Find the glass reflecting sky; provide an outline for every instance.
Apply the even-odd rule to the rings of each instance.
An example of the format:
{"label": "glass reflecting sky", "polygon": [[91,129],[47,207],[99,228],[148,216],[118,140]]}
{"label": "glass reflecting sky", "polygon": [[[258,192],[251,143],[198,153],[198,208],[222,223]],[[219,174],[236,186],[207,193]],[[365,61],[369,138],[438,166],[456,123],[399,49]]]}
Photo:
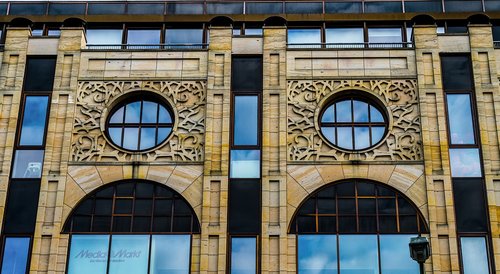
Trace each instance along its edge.
{"label": "glass reflecting sky", "polygon": [[446,96],[447,102],[451,144],[475,144],[474,136],[474,132],[470,100],[470,94],[449,94]]}
{"label": "glass reflecting sky", "polygon": [[461,239],[462,261],[464,274],[489,274],[488,259],[486,248],[485,238],[481,237],[462,237]]}
{"label": "glass reflecting sky", "polygon": [[127,44],[160,44],[160,35],[161,31],[159,29],[141,30],[137,30],[129,29],[127,34]]}
{"label": "glass reflecting sky", "polygon": [[71,238],[71,244],[68,267],[68,274],[90,274],[88,273],[97,274],[106,273],[109,247],[109,235],[73,235]]}
{"label": "glass reflecting sky", "polygon": [[88,44],[122,44],[122,30],[120,29],[87,29],[86,33],[87,43]]}
{"label": "glass reflecting sky", "polygon": [[231,178],[260,178],[260,150],[231,150],[231,163],[230,174]]}
{"label": "glass reflecting sky", "polygon": [[29,249],[30,239],[25,237],[7,237],[5,240],[4,252],[2,264],[1,273],[8,274],[26,274],[26,269]]}
{"label": "glass reflecting sky", "polygon": [[47,112],[48,102],[48,96],[26,96],[25,103],[24,115],[22,125],[20,139],[20,145],[42,145],[45,131],[46,116]]}
{"label": "glass reflecting sky", "polygon": [[165,43],[168,44],[201,44],[203,41],[203,30],[201,29],[168,29],[166,30],[165,39]]}
{"label": "glass reflecting sky", "polygon": [[475,148],[469,149],[449,149],[450,157],[451,172],[453,177],[482,177],[479,154],[479,150]]}
{"label": "glass reflecting sky", "polygon": [[237,238],[235,237],[231,239],[231,274],[256,274],[256,238]]}
{"label": "glass reflecting sky", "polygon": [[400,28],[369,28],[368,31],[368,41],[371,43],[398,43],[402,42],[402,32]]}
{"label": "glass reflecting sky", "polygon": [[409,246],[410,238],[418,236],[416,235],[380,235],[380,257],[382,273],[385,274],[419,274],[419,266],[417,262],[411,259],[409,250]]}
{"label": "glass reflecting sky", "polygon": [[150,274],[189,274],[190,249],[190,235],[152,235],[151,252],[151,269]]}
{"label": "glass reflecting sky", "polygon": [[288,29],[288,43],[291,44],[316,43],[321,43],[321,30],[319,29]]}
{"label": "glass reflecting sky", "polygon": [[257,112],[258,108],[258,96],[234,96],[235,103],[234,126],[234,145],[257,145],[258,133],[257,135],[258,127],[258,116]]}
{"label": "glass reflecting sky", "polygon": [[15,158],[12,177],[15,178],[40,178],[43,164],[44,150],[17,150],[15,154]]}
{"label": "glass reflecting sky", "polygon": [[377,235],[339,235],[339,248],[340,270],[340,274],[379,274],[378,257],[378,252]]}
{"label": "glass reflecting sky", "polygon": [[330,29],[326,29],[326,42],[329,43],[364,43],[364,39],[363,30],[362,28],[328,28]]}
{"label": "glass reflecting sky", "polygon": [[337,235],[298,235],[298,258],[299,274],[334,274],[338,273],[337,254]]}
{"label": "glass reflecting sky", "polygon": [[149,235],[114,235],[112,238],[109,269],[109,274],[121,274],[126,273],[143,274],[147,274],[149,255]]}

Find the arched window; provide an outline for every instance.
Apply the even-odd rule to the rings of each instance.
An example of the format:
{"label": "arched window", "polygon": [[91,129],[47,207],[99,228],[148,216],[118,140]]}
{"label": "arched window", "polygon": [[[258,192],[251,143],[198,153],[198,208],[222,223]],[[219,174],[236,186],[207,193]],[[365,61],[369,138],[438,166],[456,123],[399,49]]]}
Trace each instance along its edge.
{"label": "arched window", "polygon": [[197,218],[191,206],[177,193],[164,185],[140,180],[129,180],[107,185],[102,187],[90,194],[76,206],[64,226],[63,233],[70,233],[70,242],[68,266],[67,273],[72,274],[108,274],[128,273],[141,274],[172,273],[189,273],[191,234],[200,233],[200,226]]}
{"label": "arched window", "polygon": [[415,205],[402,194],[388,186],[364,180],[350,180],[327,186],[317,191],[302,203],[292,221],[289,232],[298,234],[297,241],[298,270],[299,274],[308,273],[367,273],[390,274],[396,273],[419,274],[419,265],[410,258],[408,245],[411,238],[423,233],[428,233],[425,221]]}

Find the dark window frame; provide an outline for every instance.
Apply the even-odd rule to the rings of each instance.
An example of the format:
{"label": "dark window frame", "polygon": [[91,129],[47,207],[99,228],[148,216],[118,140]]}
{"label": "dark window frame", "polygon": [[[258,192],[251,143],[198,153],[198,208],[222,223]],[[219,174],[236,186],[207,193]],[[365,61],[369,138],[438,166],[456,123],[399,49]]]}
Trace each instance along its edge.
{"label": "dark window frame", "polygon": [[3,266],[3,258],[5,251],[6,243],[6,239],[9,238],[29,238],[30,243],[29,243],[25,274],[28,274],[30,269],[30,264],[32,256],[33,247],[34,235],[19,234],[11,234],[7,235],[2,235],[0,239],[1,240],[0,251],[0,272]]}

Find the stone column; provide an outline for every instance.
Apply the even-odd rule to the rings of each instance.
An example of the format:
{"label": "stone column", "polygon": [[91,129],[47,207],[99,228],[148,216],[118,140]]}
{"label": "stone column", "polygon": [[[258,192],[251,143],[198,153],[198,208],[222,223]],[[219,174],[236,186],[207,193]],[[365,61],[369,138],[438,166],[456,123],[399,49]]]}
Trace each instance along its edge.
{"label": "stone column", "polygon": [[500,141],[499,137],[500,127],[500,94],[498,77],[497,58],[493,44],[492,30],[491,25],[485,25],[473,24],[469,26],[470,45],[474,76],[475,90],[477,105],[479,127],[483,161],[484,165],[484,173],[488,204],[490,223],[495,261],[496,265],[492,269],[493,273],[500,271],[499,263],[500,253],[499,223],[498,217],[500,201],[497,195],[500,191]]}
{"label": "stone column", "polygon": [[429,215],[430,237],[432,256],[426,263],[425,268],[427,273],[459,273],[459,262],[451,180],[449,161],[446,116],[441,78],[441,68],[439,54],[444,49],[440,49],[440,44],[435,25],[420,25],[414,27],[414,35],[421,116],[425,171]]}
{"label": "stone column", "polygon": [[232,27],[210,27],[210,44],[208,54],[208,73],[205,148],[205,156],[203,186],[203,198],[201,226],[201,242],[200,273],[225,273],[226,269],[227,239],[227,216],[229,163],[230,117],[230,100],[232,31]]}

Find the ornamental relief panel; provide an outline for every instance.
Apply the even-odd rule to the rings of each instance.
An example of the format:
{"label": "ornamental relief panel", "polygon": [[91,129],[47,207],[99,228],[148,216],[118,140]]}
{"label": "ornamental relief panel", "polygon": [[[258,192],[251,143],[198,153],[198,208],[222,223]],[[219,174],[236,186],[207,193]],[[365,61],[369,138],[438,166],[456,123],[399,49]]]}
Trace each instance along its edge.
{"label": "ornamental relief panel", "polygon": [[[205,81],[83,81],[78,84],[75,120],[74,119],[71,152],[71,160],[79,162],[91,162],[142,161],[150,162],[157,161],[192,162],[199,162],[203,160],[205,122],[206,86]],[[171,135],[166,142],[152,150],[144,152],[130,152],[113,146],[104,133],[106,116],[110,109],[126,95],[133,92],[154,93],[169,102],[174,113],[175,120]]]}
{"label": "ornamental relief panel", "polygon": [[[288,160],[293,161],[341,161],[354,160],[377,161],[409,161],[422,160],[423,156],[421,140],[420,118],[416,85],[416,80],[290,80],[287,87],[288,105],[287,137],[288,149]],[[388,113],[388,133],[381,143],[372,148],[361,151],[345,151],[337,148],[325,140],[320,133],[319,122],[319,114],[328,102],[330,96],[349,90],[359,91],[362,95],[365,92],[378,98],[385,106]]]}

